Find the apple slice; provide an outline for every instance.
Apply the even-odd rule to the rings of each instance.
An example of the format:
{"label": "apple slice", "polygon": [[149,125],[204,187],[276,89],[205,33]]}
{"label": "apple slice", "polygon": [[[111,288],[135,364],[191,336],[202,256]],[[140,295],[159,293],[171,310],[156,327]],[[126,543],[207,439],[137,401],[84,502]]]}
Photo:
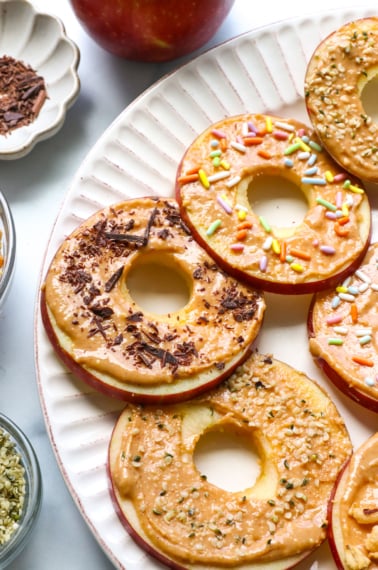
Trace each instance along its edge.
{"label": "apple slice", "polygon": [[[370,241],[371,229],[371,211],[369,202],[360,181],[351,178],[348,173],[343,171],[321,147],[311,129],[296,120],[262,115],[247,114],[227,118],[208,127],[188,148],[178,168],[176,183],[176,194],[182,216],[200,245],[205,248],[218,264],[229,273],[257,288],[275,293],[286,294],[313,293],[333,285],[357,268],[364,256]],[[275,189],[281,189],[281,200],[285,199],[285,185],[279,181],[289,182],[306,201],[308,208],[300,220],[292,222],[290,208],[285,218],[276,220],[276,212],[280,209],[278,191],[274,192],[274,199],[269,200],[269,186],[273,177]],[[266,192],[255,202],[255,185],[263,186],[266,180]],[[259,209],[265,200],[267,215],[261,215]]]}
{"label": "apple slice", "polygon": [[[243,570],[282,570],[293,567],[326,539],[327,508],[331,492],[340,470],[351,453],[351,442],[342,418],[324,390],[300,372],[266,355],[254,354],[222,385],[190,401],[168,406],[146,406],[142,408],[129,403],[117,420],[110,440],[107,466],[110,492],[117,513],[123,525],[137,543],[151,555],[171,568],[197,570],[218,570],[227,567]],[[260,471],[247,489],[229,491],[211,483],[195,464],[195,451],[201,437],[211,432],[233,434],[249,443],[258,455]],[[230,475],[235,467],[231,449],[229,465]]]}
{"label": "apple slice", "polygon": [[[241,350],[220,369],[216,363],[209,369],[185,378],[180,378],[167,384],[163,383],[155,386],[145,386],[128,381],[120,381],[110,375],[101,373],[97,370],[82,365],[75,360],[72,355],[72,347],[70,341],[57,326],[53,316],[49,311],[45,299],[45,293],[41,292],[41,314],[45,330],[55,352],[62,362],[73,374],[92,387],[108,396],[127,401],[131,401],[148,404],[154,403],[171,403],[185,400],[213,387],[229,376],[251,353],[253,347],[252,343]],[[261,309],[260,317],[263,318]]]}
{"label": "apple slice", "polygon": [[[221,382],[249,355],[263,320],[266,305],[261,293],[240,283],[220,270],[209,256],[193,239],[181,220],[176,202],[172,199],[140,198],[126,201],[97,212],[65,239],[50,264],[40,295],[42,321],[49,339],[58,356],[73,373],[96,389],[116,398],[138,402],[172,402],[188,398]],[[162,273],[171,273],[181,279],[187,290],[187,299],[177,310],[167,311],[158,302],[147,308],[135,300],[128,281],[134,269],[144,272],[152,266]],[[152,292],[158,279],[152,281]],[[141,284],[146,287],[147,277]]]}
{"label": "apple slice", "polygon": [[337,566],[340,570],[356,568],[376,568],[377,557],[378,521],[378,497],[377,493],[378,471],[378,432],[363,443],[347,463],[338,478],[334,487],[328,509],[329,525],[328,531],[330,548]]}
{"label": "apple slice", "polygon": [[304,86],[306,108],[311,122],[325,148],[341,166],[355,176],[367,181],[378,182],[378,167],[376,157],[376,147],[372,143],[376,130],[375,120],[369,115],[370,110],[366,100],[362,101],[362,94],[365,87],[377,74],[378,57],[376,52],[370,48],[378,39],[378,20],[375,16],[357,19],[346,23],[327,36],[319,43],[310,59],[306,70]]}
{"label": "apple slice", "polygon": [[307,323],[309,339],[309,348],[316,363],[339,390],[361,405],[378,413],[378,356],[374,342],[378,325],[375,311],[378,283],[378,270],[376,261],[378,252],[378,244],[374,243],[370,247],[362,263],[357,271],[334,289],[315,294],[310,305]]}

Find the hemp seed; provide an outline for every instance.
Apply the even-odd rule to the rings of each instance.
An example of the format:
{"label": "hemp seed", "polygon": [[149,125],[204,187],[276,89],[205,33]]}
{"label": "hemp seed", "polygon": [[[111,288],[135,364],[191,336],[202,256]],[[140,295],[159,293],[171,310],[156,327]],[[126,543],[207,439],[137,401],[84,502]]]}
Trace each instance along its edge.
{"label": "hemp seed", "polygon": [[0,428],[0,545],[5,544],[11,537],[18,527],[18,523],[22,514],[26,489],[25,470],[21,462],[21,457],[16,448],[15,444],[11,439],[8,433]]}

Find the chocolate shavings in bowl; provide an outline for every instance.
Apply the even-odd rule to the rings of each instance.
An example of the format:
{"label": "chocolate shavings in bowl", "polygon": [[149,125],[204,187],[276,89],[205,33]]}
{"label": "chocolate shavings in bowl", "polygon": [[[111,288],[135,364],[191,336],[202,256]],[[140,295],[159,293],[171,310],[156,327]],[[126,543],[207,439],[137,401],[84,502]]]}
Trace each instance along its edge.
{"label": "chocolate shavings in bowl", "polygon": [[47,97],[44,78],[40,76],[28,65],[10,56],[5,55],[0,58],[0,135],[5,135],[11,131],[22,126],[29,124],[37,117]]}

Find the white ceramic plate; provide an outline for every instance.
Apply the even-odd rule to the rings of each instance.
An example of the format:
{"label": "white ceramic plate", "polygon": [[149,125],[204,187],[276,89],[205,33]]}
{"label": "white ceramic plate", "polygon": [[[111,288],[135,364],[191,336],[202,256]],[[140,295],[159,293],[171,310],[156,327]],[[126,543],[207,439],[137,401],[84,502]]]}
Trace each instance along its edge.
{"label": "white ceramic plate", "polygon": [[[97,209],[127,197],[156,194],[172,196],[176,169],[181,156],[194,137],[211,123],[227,115],[248,112],[270,112],[285,117],[293,117],[308,122],[303,101],[303,86],[306,63],[319,41],[346,21],[371,14],[371,9],[356,8],[288,21],[250,32],[206,53],[155,85],[126,109],[101,137],[80,168],[66,197],[51,236],[42,270],[44,275],[51,258],[64,237]],[[40,396],[52,445],[67,484],[83,516],[106,553],[117,567],[129,570],[147,570],[162,567],[146,556],[127,535],[114,513],[108,492],[105,465],[110,434],[122,404],[98,394],[76,379],[59,363],[44,333],[37,305],[36,314],[36,358]],[[306,318],[310,297],[267,295],[268,310],[258,346],[260,351],[272,353],[278,358],[302,370],[325,386],[345,418],[355,446],[373,433],[376,417],[344,397],[329,384],[313,363],[307,347]],[[312,561],[318,561],[328,570],[335,568],[326,543],[297,568],[308,569]]]}

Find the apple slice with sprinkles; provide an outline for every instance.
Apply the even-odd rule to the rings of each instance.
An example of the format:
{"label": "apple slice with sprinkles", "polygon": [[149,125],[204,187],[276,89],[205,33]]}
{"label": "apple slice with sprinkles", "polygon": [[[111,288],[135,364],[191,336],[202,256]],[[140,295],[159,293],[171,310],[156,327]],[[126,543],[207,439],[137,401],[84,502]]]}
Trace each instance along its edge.
{"label": "apple slice with sprinkles", "polygon": [[309,349],[316,363],[333,383],[345,394],[363,406],[378,413],[378,355],[376,341],[378,330],[378,322],[376,311],[378,296],[378,242],[370,246],[360,267],[350,276],[333,289],[318,293],[313,297],[308,314]]}
{"label": "apple slice with sprinkles", "polygon": [[[194,140],[184,155],[178,169],[176,181],[176,195],[183,218],[190,228],[195,238],[210,254],[221,267],[239,279],[263,290],[284,294],[312,293],[334,285],[358,267],[364,256],[370,241],[371,229],[371,211],[368,199],[361,182],[342,170],[323,149],[311,129],[296,120],[262,115],[246,114],[226,118],[210,126]],[[294,223],[289,216],[280,223],[271,222],[275,211],[280,205],[269,201],[270,186],[268,182],[273,176],[275,187],[284,189],[278,199],[285,199],[285,183],[290,183],[307,204],[302,220]],[[259,200],[268,200],[271,209],[266,214],[258,212],[259,204],[255,197],[257,184],[263,186],[266,180],[265,196],[260,195]]]}

